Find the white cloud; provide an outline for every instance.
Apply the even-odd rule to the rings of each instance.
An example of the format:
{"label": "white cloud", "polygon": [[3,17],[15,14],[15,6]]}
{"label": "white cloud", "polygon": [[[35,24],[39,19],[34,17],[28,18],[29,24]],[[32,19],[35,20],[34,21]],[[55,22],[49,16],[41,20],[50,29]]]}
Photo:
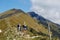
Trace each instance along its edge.
{"label": "white cloud", "polygon": [[31,5],[31,10],[34,11],[40,15],[46,18],[47,19],[48,19],[56,23],[60,24],[60,0],[31,0],[32,6]]}

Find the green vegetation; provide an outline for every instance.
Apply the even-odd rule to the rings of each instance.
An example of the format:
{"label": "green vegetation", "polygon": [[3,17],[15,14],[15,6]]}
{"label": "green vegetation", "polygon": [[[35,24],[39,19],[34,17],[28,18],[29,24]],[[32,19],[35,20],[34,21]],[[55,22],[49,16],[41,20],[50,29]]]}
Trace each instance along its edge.
{"label": "green vegetation", "polygon": [[[31,17],[23,12],[24,11],[13,9],[15,10],[10,10],[5,12],[0,15],[0,28],[2,31],[2,33],[0,33],[0,40],[14,40],[12,39],[17,40],[49,40],[48,29],[43,26],[45,25],[39,24],[37,23],[37,19],[36,21]],[[23,36],[22,37],[22,32],[17,32],[17,28],[16,30],[17,24],[19,24],[23,25],[25,21],[26,24],[28,29],[29,30],[26,30],[27,33]],[[29,38],[26,36],[28,35],[30,35]],[[27,37],[28,38],[24,38],[26,37]],[[35,39],[34,37],[35,35]],[[24,32],[23,31],[23,33],[24,33]],[[51,33],[52,35],[52,32]],[[21,33],[21,34],[20,35],[20,33]],[[37,36],[39,37],[36,37]]]}

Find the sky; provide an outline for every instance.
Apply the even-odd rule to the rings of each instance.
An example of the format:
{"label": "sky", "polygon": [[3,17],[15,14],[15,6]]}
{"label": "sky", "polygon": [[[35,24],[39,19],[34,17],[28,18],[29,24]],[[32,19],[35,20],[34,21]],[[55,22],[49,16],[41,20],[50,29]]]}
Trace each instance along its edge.
{"label": "sky", "polygon": [[47,19],[48,19],[53,22],[59,24],[60,24],[60,0],[1,0],[0,3],[0,13],[13,8],[21,9],[26,12],[33,11]]}
{"label": "sky", "polygon": [[30,0],[0,0],[0,13],[13,8],[21,9],[25,11],[29,11],[30,10],[30,6],[31,6]]}

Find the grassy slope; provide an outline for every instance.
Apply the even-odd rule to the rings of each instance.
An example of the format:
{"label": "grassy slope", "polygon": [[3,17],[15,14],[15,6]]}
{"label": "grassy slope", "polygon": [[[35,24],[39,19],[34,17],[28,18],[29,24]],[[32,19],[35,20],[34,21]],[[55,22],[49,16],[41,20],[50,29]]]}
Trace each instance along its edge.
{"label": "grassy slope", "polygon": [[[3,32],[2,32],[1,34],[0,32],[0,37],[2,37],[4,37],[4,35],[2,36],[2,33],[5,33],[4,32],[4,30],[8,27],[16,27],[16,25],[20,23],[21,24],[23,25],[25,21],[27,25],[27,26],[32,28],[38,32],[41,32],[48,35],[48,30],[43,27],[43,25],[39,25],[38,23],[33,20],[35,19],[32,19],[29,15],[25,14],[22,12],[21,13],[17,13],[9,17],[5,17],[7,18],[0,19],[0,29],[3,30]],[[4,15],[9,14],[15,12],[13,11],[8,11],[7,13],[6,11]],[[3,15],[3,14],[2,13],[2,15]]]}

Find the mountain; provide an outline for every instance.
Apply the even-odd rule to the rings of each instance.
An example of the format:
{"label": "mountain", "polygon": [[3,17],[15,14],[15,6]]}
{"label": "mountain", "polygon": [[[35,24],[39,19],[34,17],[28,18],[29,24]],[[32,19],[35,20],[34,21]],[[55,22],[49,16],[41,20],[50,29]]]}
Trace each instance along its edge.
{"label": "mountain", "polygon": [[28,12],[28,16],[29,14],[33,19],[37,20],[37,23],[40,24],[44,25],[44,28],[45,26],[48,30],[48,23],[51,28],[51,32],[53,33],[53,36],[59,36],[60,38],[60,25],[52,22],[50,20],[46,19],[43,17],[39,15],[34,12]]}
{"label": "mountain", "polygon": [[40,20],[41,23],[45,25],[47,25],[46,21],[48,20],[39,15],[34,12],[29,12],[29,15],[34,18],[38,20]]}
{"label": "mountain", "polygon": [[60,28],[60,25],[50,21],[51,20],[46,19],[40,15],[39,15],[34,12],[28,12],[31,17],[36,18],[36,19],[41,21],[42,24],[47,25],[46,21],[47,23],[47,21],[55,24],[56,25],[58,25],[56,26]]}
{"label": "mountain", "polygon": [[[34,37],[34,39],[30,39],[30,40],[34,40],[34,39],[36,40],[40,40],[40,39],[43,40],[43,39],[47,39],[48,40],[49,39],[48,36],[50,35],[48,34],[48,29],[44,27],[44,26],[37,23],[31,16],[29,16],[28,14],[23,11],[21,9],[11,9],[3,13],[0,14],[0,29],[2,32],[0,33],[0,40],[10,40],[11,39],[12,40],[12,39],[16,39],[17,40],[18,39],[18,40],[28,40],[23,38],[25,36],[26,37],[27,35],[33,36],[33,37],[29,37],[29,38],[33,38]],[[25,31],[19,32],[17,31],[17,26],[18,24],[24,25],[24,21],[27,26],[27,33],[25,34]],[[23,37],[20,37],[22,34],[24,34]],[[19,39],[19,38],[22,38],[22,39]],[[35,39],[36,36],[37,38]],[[52,32],[50,32],[52,34]],[[24,32],[22,33],[22,32]],[[16,39],[16,38],[18,38]],[[22,26],[23,27],[23,26]],[[22,28],[23,29],[23,28]],[[33,35],[32,34],[33,34]],[[38,37],[37,37],[38,36]],[[28,37],[27,37],[28,38]]]}
{"label": "mountain", "polygon": [[[34,12],[29,12],[27,13],[21,10],[22,9],[17,9],[13,8],[15,9],[11,9],[4,12],[0,14],[0,40],[49,40],[49,33],[47,25],[48,27],[48,25],[46,21],[48,21],[50,23],[51,29],[50,34],[52,35],[52,39],[55,40],[59,40],[60,36],[60,28],[58,27],[59,25],[52,22],[46,19],[41,16],[40,16]],[[19,23],[21,29],[20,31],[18,27],[17,27]],[[27,28],[24,28],[24,24],[26,27]],[[17,28],[18,28],[18,29],[17,30]]]}

